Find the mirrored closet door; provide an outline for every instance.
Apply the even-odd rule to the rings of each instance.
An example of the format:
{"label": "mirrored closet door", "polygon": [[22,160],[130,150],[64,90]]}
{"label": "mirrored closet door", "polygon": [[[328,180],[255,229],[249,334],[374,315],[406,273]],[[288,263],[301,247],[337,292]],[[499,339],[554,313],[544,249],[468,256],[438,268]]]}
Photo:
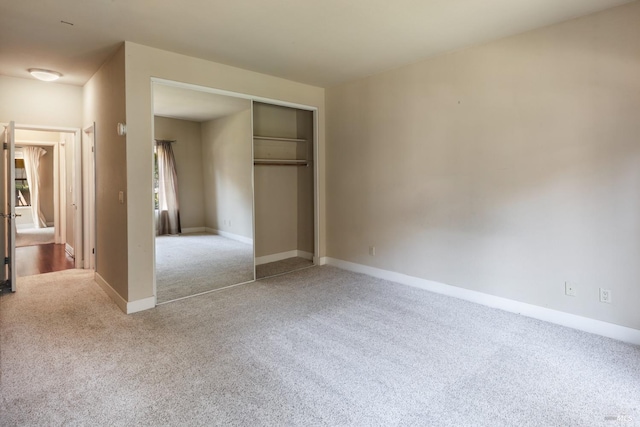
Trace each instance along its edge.
{"label": "mirrored closet door", "polygon": [[253,193],[252,124],[251,101],[172,85],[153,82],[155,149],[154,153],[155,175],[154,191],[157,232],[156,241],[156,286],[157,304],[255,280],[253,236]]}
{"label": "mirrored closet door", "polygon": [[253,109],[255,227],[256,277],[261,278],[272,276],[304,268],[314,265],[315,238],[314,175],[314,128],[312,111],[254,102]]}

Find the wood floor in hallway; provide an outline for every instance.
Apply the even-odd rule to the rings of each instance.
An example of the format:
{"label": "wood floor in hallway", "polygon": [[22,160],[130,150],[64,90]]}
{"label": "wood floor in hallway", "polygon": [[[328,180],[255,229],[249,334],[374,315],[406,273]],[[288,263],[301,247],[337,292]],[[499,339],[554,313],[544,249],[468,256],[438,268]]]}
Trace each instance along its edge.
{"label": "wood floor in hallway", "polygon": [[74,260],[66,253],[64,244],[44,244],[40,245],[28,246],[16,248],[16,271],[17,277],[22,277],[70,269],[74,268]]}

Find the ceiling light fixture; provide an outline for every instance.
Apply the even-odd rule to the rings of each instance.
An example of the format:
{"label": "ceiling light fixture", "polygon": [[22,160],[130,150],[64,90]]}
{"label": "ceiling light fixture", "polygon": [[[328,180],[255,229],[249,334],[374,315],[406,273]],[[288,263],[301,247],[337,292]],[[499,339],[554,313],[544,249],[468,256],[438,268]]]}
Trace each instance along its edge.
{"label": "ceiling light fixture", "polygon": [[54,81],[60,78],[62,74],[58,72],[44,69],[30,68],[28,70],[31,75],[40,80],[49,82]]}

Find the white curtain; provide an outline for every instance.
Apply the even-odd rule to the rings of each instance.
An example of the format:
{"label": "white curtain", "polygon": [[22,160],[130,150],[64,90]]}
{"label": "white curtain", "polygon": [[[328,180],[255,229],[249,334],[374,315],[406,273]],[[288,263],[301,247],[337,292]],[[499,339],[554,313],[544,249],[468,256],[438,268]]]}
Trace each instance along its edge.
{"label": "white curtain", "polygon": [[40,147],[26,146],[23,149],[25,168],[27,181],[30,193],[32,217],[34,224],[34,228],[45,228],[47,227],[45,218],[40,209],[40,181],[39,172],[40,158],[47,152]]}
{"label": "white curtain", "polygon": [[159,216],[157,223],[157,235],[172,234],[178,234],[181,232],[178,199],[178,183],[175,160],[172,148],[171,141],[160,140],[156,140],[158,167],[158,194]]}

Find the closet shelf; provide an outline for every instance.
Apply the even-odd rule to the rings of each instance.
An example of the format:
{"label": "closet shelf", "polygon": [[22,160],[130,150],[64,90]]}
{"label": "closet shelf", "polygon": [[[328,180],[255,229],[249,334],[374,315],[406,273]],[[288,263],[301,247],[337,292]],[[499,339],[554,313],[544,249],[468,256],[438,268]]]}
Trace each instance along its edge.
{"label": "closet shelf", "polygon": [[279,137],[275,137],[261,136],[255,135],[253,136],[254,140],[267,140],[274,141],[295,142],[305,142],[308,140],[304,139],[290,138]]}
{"label": "closet shelf", "polygon": [[254,165],[269,165],[292,166],[308,166],[308,160],[297,160],[275,159],[254,159]]}

